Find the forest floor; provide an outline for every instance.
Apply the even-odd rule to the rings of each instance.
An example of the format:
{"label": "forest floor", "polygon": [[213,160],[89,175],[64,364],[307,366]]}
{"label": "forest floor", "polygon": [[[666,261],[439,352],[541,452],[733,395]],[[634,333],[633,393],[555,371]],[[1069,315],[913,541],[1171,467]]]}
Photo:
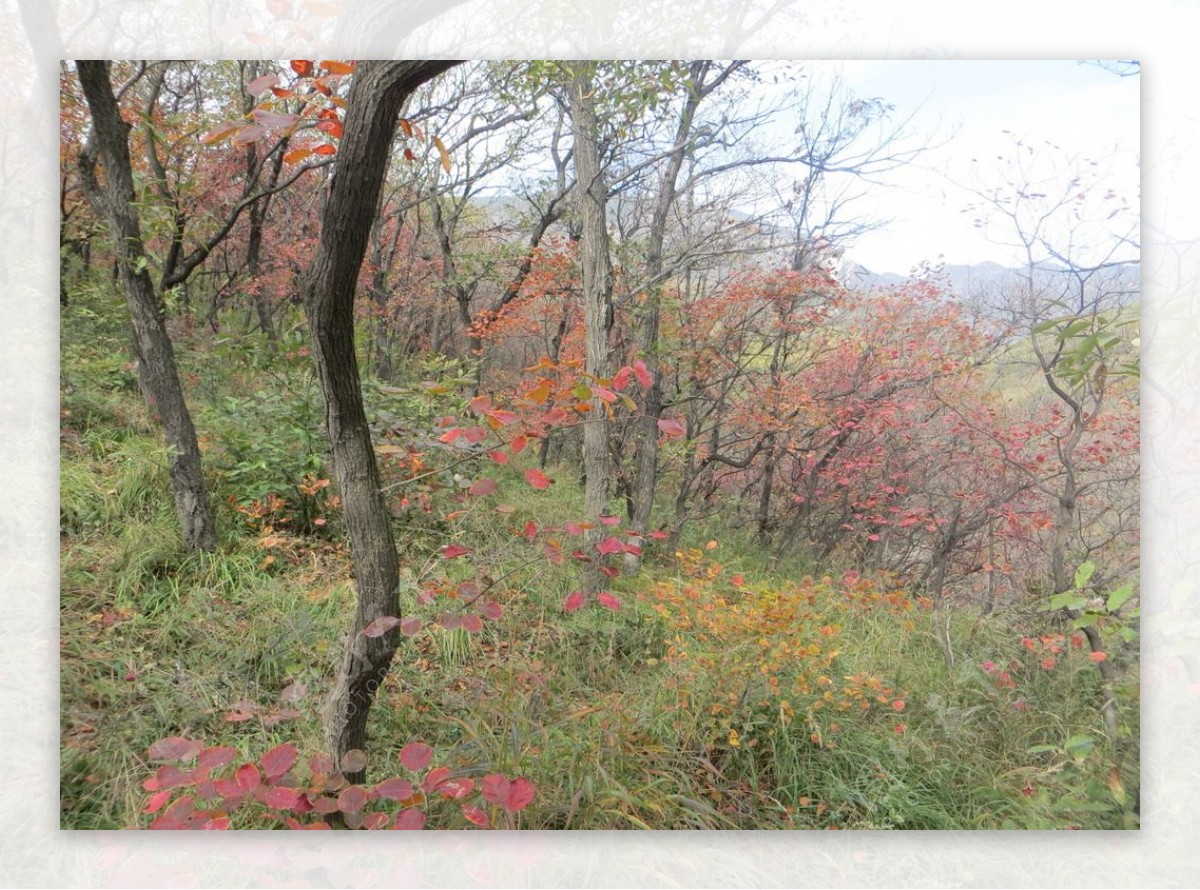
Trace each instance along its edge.
{"label": "forest floor", "polygon": [[[396,767],[399,750],[416,739],[431,745],[439,762],[468,775],[497,772],[528,777],[537,794],[512,823],[521,828],[971,829],[1137,828],[1137,669],[1124,692],[1119,756],[1104,732],[1098,674],[1069,634],[1047,634],[1036,610],[940,611],[887,578],[860,576],[852,566],[816,566],[794,559],[773,563],[747,535],[716,520],[689,525],[671,549],[649,541],[642,573],[612,582],[622,608],[563,609],[578,572],[571,560],[551,560],[523,531],[565,528],[581,496],[573,469],[551,464],[549,491],[503,480],[483,508],[453,516],[412,503],[396,515],[404,610],[425,617],[421,629],[404,640],[372,713],[370,755],[376,777]],[[85,294],[63,315],[61,516],[61,825],[73,829],[138,828],[151,823],[144,783],[158,768],[146,752],[159,738],[181,736],[232,747],[250,760],[287,741],[307,755],[322,751],[321,712],[354,605],[354,590],[334,494],[324,485],[319,398],[299,339],[273,354],[258,339],[181,333],[180,353],[218,511],[222,546],[213,554],[186,554],[181,546],[159,437],[130,369],[119,303]],[[441,628],[419,595],[433,576],[444,586],[483,581],[498,609],[481,630]],[[418,394],[381,388],[374,410],[389,430],[417,423],[429,412]],[[478,571],[442,558],[451,540],[490,555]],[[469,827],[460,810],[429,802],[429,827]],[[272,813],[238,814],[232,827],[273,827]],[[951,663],[933,630],[935,617],[949,626]],[[435,507],[450,492],[427,491]]]}

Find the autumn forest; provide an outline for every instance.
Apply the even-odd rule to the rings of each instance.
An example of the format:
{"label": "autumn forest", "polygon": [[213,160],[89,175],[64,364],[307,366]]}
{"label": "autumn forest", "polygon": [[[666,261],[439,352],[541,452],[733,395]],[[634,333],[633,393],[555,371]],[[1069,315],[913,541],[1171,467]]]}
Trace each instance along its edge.
{"label": "autumn forest", "polygon": [[930,141],[914,135],[904,108],[814,75],[802,61],[282,61],[63,62],[60,70],[61,422],[60,507],[61,827],[79,829],[1137,829],[1139,822],[1139,484],[1138,194],[1121,194],[1100,162],[1009,132],[979,165],[962,218],[1014,245],[1023,261],[970,289],[930,262],[886,283],[853,275],[857,239],[884,226],[862,191],[921,161]]}

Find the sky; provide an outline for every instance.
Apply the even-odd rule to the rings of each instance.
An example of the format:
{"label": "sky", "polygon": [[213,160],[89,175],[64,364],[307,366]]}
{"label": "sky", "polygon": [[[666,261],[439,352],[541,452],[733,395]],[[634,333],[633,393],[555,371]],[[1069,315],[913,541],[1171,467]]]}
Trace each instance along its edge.
{"label": "sky", "polygon": [[955,182],[994,182],[998,155],[1013,146],[1013,134],[1029,145],[1048,141],[1061,147],[1063,154],[1103,160],[1099,168],[1109,174],[1106,182],[1136,209],[1139,189],[1140,76],[1120,77],[1098,66],[1071,60],[997,61],[857,61],[812,63],[825,74],[837,74],[861,97],[879,97],[894,105],[897,120],[910,117],[913,136],[936,145],[912,164],[888,174],[888,187],[871,186],[859,208],[868,214],[893,220],[886,228],[865,235],[847,250],[848,257],[876,272],[906,273],[922,261],[969,264],[991,261],[1013,266],[1019,259],[1012,249],[1003,245],[1003,229],[979,230],[972,223],[975,215],[963,212],[971,201],[971,194]]}

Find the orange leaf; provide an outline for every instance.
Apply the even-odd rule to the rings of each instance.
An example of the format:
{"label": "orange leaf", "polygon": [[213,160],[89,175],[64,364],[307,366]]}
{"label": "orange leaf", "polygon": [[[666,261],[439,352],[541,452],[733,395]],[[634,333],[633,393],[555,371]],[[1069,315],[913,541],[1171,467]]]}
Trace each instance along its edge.
{"label": "orange leaf", "polygon": [[433,136],[432,141],[440,154],[441,160],[441,165],[448,175],[451,171],[451,159],[450,155],[442,141],[438,136]]}
{"label": "orange leaf", "polygon": [[293,71],[302,77],[309,77],[313,72],[313,62],[310,60],[291,60],[290,65]]}
{"label": "orange leaf", "polygon": [[347,75],[353,73],[355,69],[355,62],[347,62],[328,60],[321,61],[321,67],[327,72],[332,75],[338,76]]}

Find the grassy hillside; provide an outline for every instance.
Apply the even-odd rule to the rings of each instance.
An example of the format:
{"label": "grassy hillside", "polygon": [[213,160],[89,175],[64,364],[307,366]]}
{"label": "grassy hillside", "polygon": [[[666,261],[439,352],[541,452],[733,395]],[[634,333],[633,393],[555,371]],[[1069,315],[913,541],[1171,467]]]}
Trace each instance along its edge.
{"label": "grassy hillside", "polygon": [[[418,738],[433,747],[438,761],[469,777],[495,772],[528,777],[537,793],[515,822],[521,828],[1027,829],[1136,827],[1137,668],[1123,691],[1123,750],[1114,753],[1099,713],[1100,679],[1069,631],[1039,637],[1035,612],[933,612],[929,601],[886,578],[771,561],[750,541],[717,521],[690,528],[672,548],[653,542],[642,574],[613,581],[624,608],[565,612],[561,603],[578,581],[574,563],[542,558],[545,537],[526,541],[523,528],[561,529],[581,497],[575,468],[551,465],[552,487],[541,493],[505,475],[487,505],[452,518],[421,504],[449,502],[458,484],[449,468],[425,487],[388,474],[412,499],[396,516],[404,609],[427,622],[402,647],[372,714],[372,778],[399,773],[398,751]],[[68,829],[144,828],[151,822],[143,782],[159,767],[146,752],[161,737],[184,736],[235,748],[242,759],[256,759],[278,743],[294,742],[305,755],[322,751],[320,714],[355,598],[335,494],[326,485],[320,402],[299,334],[274,351],[258,340],[180,330],[180,354],[219,515],[223,546],[213,555],[187,555],[179,539],[160,441],[128,364],[120,303],[102,291],[82,293],[63,317],[61,499],[61,825]],[[487,587],[503,613],[477,632],[435,626],[436,607],[422,602],[423,587],[471,580],[438,551],[454,541],[486,554]],[[412,456],[399,447],[459,394],[452,385],[433,393],[417,388],[368,386],[385,472]],[[429,827],[469,827],[459,810],[429,801]],[[234,827],[273,827],[272,815],[250,808],[234,813]],[[947,626],[953,660],[947,664],[934,622]]]}

